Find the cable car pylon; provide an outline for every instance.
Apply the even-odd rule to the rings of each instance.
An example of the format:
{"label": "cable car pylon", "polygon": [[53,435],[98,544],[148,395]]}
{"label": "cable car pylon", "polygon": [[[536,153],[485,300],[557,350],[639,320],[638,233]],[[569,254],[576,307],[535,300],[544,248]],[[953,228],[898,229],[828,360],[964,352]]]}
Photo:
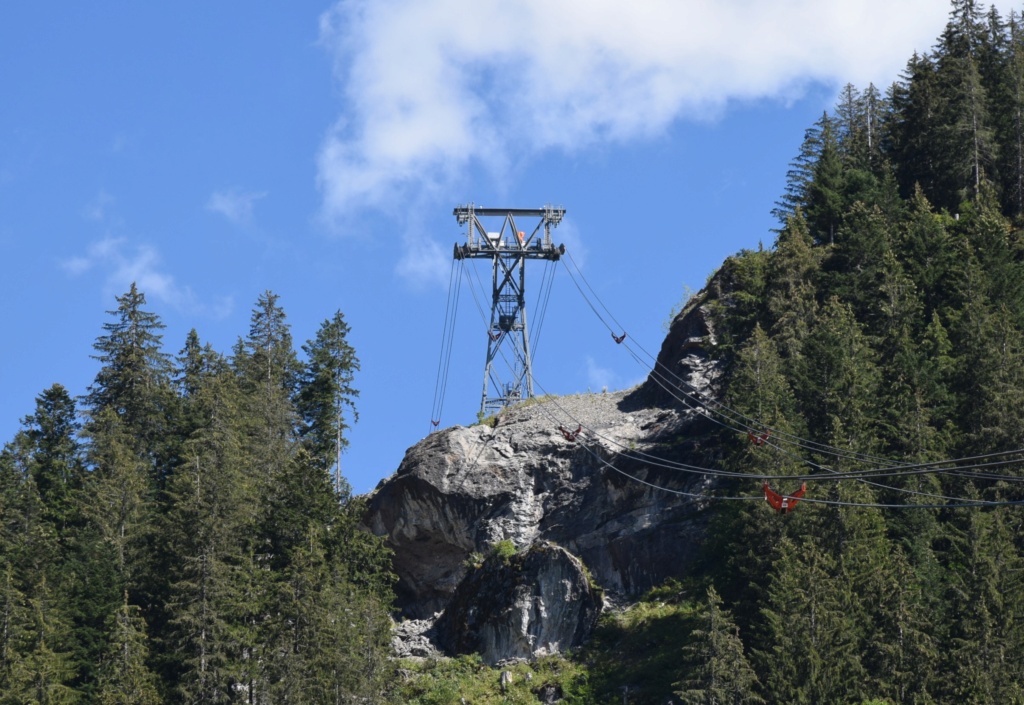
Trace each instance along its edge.
{"label": "cable car pylon", "polygon": [[[482,208],[470,204],[454,208],[453,213],[460,225],[468,225],[466,244],[454,244],[454,260],[487,259],[492,262],[492,301],[480,413],[485,416],[525,399],[533,397],[533,383],[525,295],[525,261],[533,259],[556,261],[565,253],[565,245],[555,246],[551,239],[551,229],[558,226],[565,214],[565,209],[548,206],[538,209]],[[509,361],[510,377],[499,374],[493,363],[503,347],[511,348],[511,355],[503,356]],[[497,230],[487,228],[484,222],[497,223],[501,223]],[[534,226],[529,232],[523,226]]]}

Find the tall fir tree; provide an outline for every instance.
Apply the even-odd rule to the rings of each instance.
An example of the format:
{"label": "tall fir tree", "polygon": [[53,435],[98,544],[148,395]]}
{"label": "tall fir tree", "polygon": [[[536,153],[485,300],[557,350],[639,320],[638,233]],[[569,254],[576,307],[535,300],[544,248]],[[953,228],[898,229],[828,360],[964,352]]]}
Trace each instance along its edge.
{"label": "tall fir tree", "polygon": [[146,298],[133,281],[128,293],[116,298],[118,309],[107,312],[116,319],[104,324],[105,335],[99,337],[93,345],[102,366],[84,399],[89,422],[86,426],[86,436],[92,439],[97,416],[104,410],[110,410],[117,415],[131,440],[133,452],[146,461],[155,482],[160,482],[167,471],[166,462],[172,454],[170,430],[175,399],[171,385],[171,360],[161,349],[163,324],[158,315],[144,310]]}
{"label": "tall fir tree", "polygon": [[703,605],[698,618],[702,625],[691,633],[692,641],[684,650],[684,677],[674,685],[679,689],[674,692],[685,705],[752,705],[765,702],[757,693],[758,680],[744,653],[744,646],[737,628],[727,611],[723,609],[721,599],[713,588],[708,588],[707,601]]}
{"label": "tall fir tree", "polygon": [[836,563],[834,558],[817,546],[813,538],[809,537],[798,543],[784,538],[772,575],[772,582],[763,610],[766,626],[760,647],[755,650],[759,674],[768,702],[786,702],[801,705],[829,702],[855,702],[866,695],[865,671],[858,648],[858,629],[851,606],[853,597],[851,585],[836,579]]}
{"label": "tall fir tree", "polygon": [[333,466],[334,491],[341,497],[347,498],[351,491],[341,471],[342,455],[348,445],[346,434],[350,422],[359,420],[354,400],[360,395],[353,385],[354,376],[361,366],[354,349],[348,341],[349,327],[341,311],[337,311],[334,316],[321,324],[315,339],[308,342],[302,347],[308,358],[297,398],[297,406],[305,421],[304,438],[313,458],[324,467]]}
{"label": "tall fir tree", "polygon": [[292,400],[297,385],[300,366],[293,347],[291,332],[284,311],[278,304],[278,296],[267,290],[260,296],[250,318],[250,330],[248,336],[237,344],[234,351],[233,364],[239,378],[243,405],[241,418],[245,424],[248,438],[245,446],[248,456],[246,464],[265,493],[271,491],[268,484],[273,473],[290,461],[300,421]]}
{"label": "tall fir tree", "polygon": [[157,678],[148,665],[149,650],[146,624],[137,606],[129,604],[126,593],[121,608],[113,615],[109,626],[110,642],[100,666],[95,702],[99,705],[159,705],[162,701],[159,694]]}
{"label": "tall fir tree", "polygon": [[85,470],[78,437],[80,426],[74,401],[63,385],[55,384],[36,397],[36,412],[23,420],[27,439],[31,445],[30,470],[45,508],[46,515],[58,530],[66,527],[73,518],[73,493],[81,487]]}

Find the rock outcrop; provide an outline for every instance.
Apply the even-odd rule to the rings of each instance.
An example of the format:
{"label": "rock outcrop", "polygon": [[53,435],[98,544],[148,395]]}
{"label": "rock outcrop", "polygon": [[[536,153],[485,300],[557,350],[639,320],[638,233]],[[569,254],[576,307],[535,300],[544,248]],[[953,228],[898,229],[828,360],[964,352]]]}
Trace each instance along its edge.
{"label": "rock outcrop", "polygon": [[530,659],[578,647],[589,635],[596,623],[602,609],[602,594],[590,581],[581,562],[562,548],[546,542],[541,542],[512,557],[492,556],[461,582],[435,627],[436,641],[447,653],[479,653],[485,662],[493,663],[516,658]]}
{"label": "rock outcrop", "polygon": [[[458,593],[460,621],[468,624],[474,583],[467,583],[467,557],[509,540],[520,550],[548,541],[582,560],[596,583],[614,600],[630,599],[670,577],[684,577],[695,558],[705,529],[704,504],[697,498],[711,481],[705,476],[666,466],[661,459],[705,466],[713,461],[717,448],[710,440],[714,425],[701,411],[680,403],[672,393],[672,385],[690,384],[702,394],[713,395],[718,368],[706,352],[714,340],[704,308],[695,304],[677,318],[659,356],[660,376],[629,392],[535,399],[504,411],[493,424],[449,428],[433,433],[408,451],[396,474],[381,483],[370,498],[364,524],[376,534],[386,536],[393,550],[399,606],[406,618],[427,619],[447,609]],[[456,649],[485,649],[495,660],[525,654],[524,638],[544,639],[549,627],[541,623],[516,636],[498,634],[477,642],[458,635],[445,635]],[[540,622],[564,617],[557,595],[532,587],[532,607],[519,610]],[[512,591],[505,603],[525,605],[523,595]],[[537,554],[553,561],[555,555],[546,549]],[[562,649],[567,645],[561,637],[550,642]]]}

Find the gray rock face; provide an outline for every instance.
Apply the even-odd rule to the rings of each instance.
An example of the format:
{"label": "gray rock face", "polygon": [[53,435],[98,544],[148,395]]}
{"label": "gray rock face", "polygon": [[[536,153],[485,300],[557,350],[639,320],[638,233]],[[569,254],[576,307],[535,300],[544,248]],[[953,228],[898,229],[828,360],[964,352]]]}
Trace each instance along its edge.
{"label": "gray rock face", "polygon": [[530,659],[577,647],[589,636],[601,612],[602,596],[589,583],[582,563],[560,547],[545,542],[536,544],[505,562],[499,558],[491,558],[462,581],[435,627],[437,643],[450,654],[478,652],[484,661],[493,664],[509,659]]}
{"label": "gray rock face", "polygon": [[[583,560],[597,583],[612,600],[630,599],[670,577],[685,577],[697,553],[705,529],[704,505],[697,498],[712,481],[706,476],[666,466],[661,459],[705,466],[714,462],[717,449],[708,436],[715,427],[703,412],[679,402],[674,387],[691,384],[701,395],[714,396],[719,370],[706,351],[715,343],[704,308],[695,304],[677,317],[659,355],[657,371],[643,386],[629,392],[537,399],[502,412],[495,426],[454,427],[435,432],[409,450],[395,475],[383,481],[371,496],[364,522],[373,533],[386,536],[394,552],[399,606],[407,618],[423,619],[445,610],[467,575],[466,560],[473,552],[485,553],[497,541],[510,540],[520,549],[548,540]],[[553,603],[527,609],[521,595],[509,597],[518,612],[542,623],[564,618]],[[511,635],[496,632],[489,642],[476,647],[519,654],[527,649]],[[546,626],[538,632],[521,632],[542,639]],[[565,648],[561,637],[550,642]]]}
{"label": "gray rock face", "polygon": [[430,636],[434,623],[434,619],[428,620],[405,620],[395,625],[392,634],[392,645],[395,655],[399,658],[435,658],[441,655]]}
{"label": "gray rock face", "polygon": [[[521,549],[540,539],[552,540],[583,559],[603,589],[632,596],[671,576],[684,574],[702,531],[701,505],[681,492],[700,493],[708,478],[659,466],[639,453],[693,462],[709,455],[702,443],[711,424],[699,413],[651,409],[625,410],[625,393],[559,398],[508,411],[496,426],[456,427],[435,433],[408,451],[398,472],[382,484],[370,500],[366,523],[375,534],[387,536],[394,551],[400,604],[407,616],[422,618],[442,610],[465,575],[464,561],[473,552],[484,552],[496,542],[508,539]],[[576,442],[566,441],[557,426],[573,429],[584,426]]]}

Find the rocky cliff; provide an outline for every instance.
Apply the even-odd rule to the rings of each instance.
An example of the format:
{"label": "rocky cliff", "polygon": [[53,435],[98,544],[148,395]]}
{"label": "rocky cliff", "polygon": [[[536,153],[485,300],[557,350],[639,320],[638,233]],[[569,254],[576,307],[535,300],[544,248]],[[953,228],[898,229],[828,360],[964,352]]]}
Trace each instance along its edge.
{"label": "rocky cliff", "polygon": [[[504,411],[493,422],[439,430],[409,449],[396,474],[382,482],[371,497],[365,523],[372,532],[386,536],[394,552],[399,607],[408,619],[432,619],[450,607],[458,593],[459,617],[443,621],[430,634],[450,652],[485,651],[489,660],[534,655],[580,642],[580,621],[593,626],[586,610],[570,620],[563,606],[552,603],[568,599],[566,569],[558,551],[538,546],[559,547],[583,562],[593,581],[613,601],[630,599],[668,578],[687,574],[700,546],[705,524],[704,505],[685,493],[699,494],[709,478],[658,465],[657,457],[702,466],[712,461],[717,448],[708,439],[714,425],[703,413],[679,403],[667,387],[682,380],[706,394],[714,394],[718,369],[707,353],[715,341],[699,299],[675,320],[659,354],[658,373],[637,389],[626,392],[535,399]],[[522,593],[523,580],[510,573],[503,578],[513,593],[502,602],[506,609],[489,608],[491,636],[481,636],[471,616],[474,591],[485,590],[471,558],[506,540],[534,556],[528,572],[536,585]],[[504,614],[505,625],[497,625],[495,614]]]}

